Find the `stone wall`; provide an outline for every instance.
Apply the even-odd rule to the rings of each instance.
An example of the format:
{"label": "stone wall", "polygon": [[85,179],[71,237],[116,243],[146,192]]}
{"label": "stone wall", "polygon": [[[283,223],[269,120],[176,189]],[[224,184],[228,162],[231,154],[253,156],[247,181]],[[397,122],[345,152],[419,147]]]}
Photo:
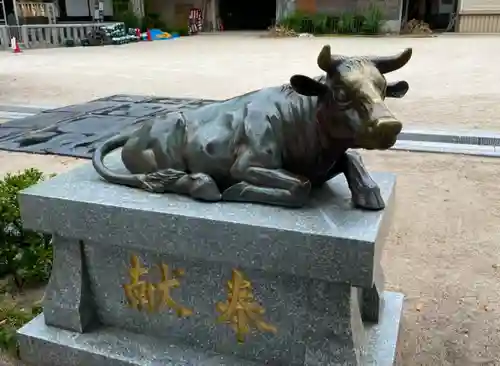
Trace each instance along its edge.
{"label": "stone wall", "polygon": [[315,13],[317,10],[317,0],[296,0],[296,8],[297,10],[309,13]]}
{"label": "stone wall", "polygon": [[357,7],[360,9],[366,8],[371,4],[376,4],[381,8],[385,15],[385,19],[390,20],[400,20],[401,14],[402,4],[403,0],[357,0]]}
{"label": "stone wall", "polygon": [[378,5],[383,10],[386,20],[399,20],[401,16],[401,10],[402,0],[337,0],[315,0],[317,12],[332,14],[336,14],[347,11],[358,11],[366,8],[372,4]]}

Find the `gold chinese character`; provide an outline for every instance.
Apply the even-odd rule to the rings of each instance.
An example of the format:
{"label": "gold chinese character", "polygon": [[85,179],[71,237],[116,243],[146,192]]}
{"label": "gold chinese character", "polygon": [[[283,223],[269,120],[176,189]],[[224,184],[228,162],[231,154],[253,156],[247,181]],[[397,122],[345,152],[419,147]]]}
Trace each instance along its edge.
{"label": "gold chinese character", "polygon": [[243,343],[245,339],[245,335],[250,331],[251,325],[263,332],[277,333],[277,329],[272,325],[265,322],[262,318],[265,312],[264,308],[254,301],[254,297],[251,283],[243,278],[243,274],[237,270],[233,270],[232,275],[232,280],[228,282],[228,298],[226,301],[217,303],[216,307],[217,311],[221,314],[218,319],[219,322],[225,322],[231,324],[236,333],[238,342]]}
{"label": "gold chinese character", "polygon": [[[169,267],[165,263],[159,266],[161,273],[161,282],[155,284],[141,279],[142,276],[148,274],[148,269],[141,266],[140,259],[136,254],[131,257],[131,266],[128,270],[130,278],[130,283],[123,286],[129,305],[133,308],[140,311],[146,309],[150,312],[159,311],[162,306],[175,310],[178,316],[188,316],[192,314],[192,311],[176,303],[172,298],[170,293],[171,289],[181,287],[178,278],[184,275],[184,270],[176,270],[172,271],[172,278],[169,278]],[[160,298],[158,302],[158,293]]]}
{"label": "gold chinese character", "polygon": [[140,260],[136,254],[131,257],[131,266],[128,270],[130,279],[130,283],[123,286],[129,305],[135,309],[141,311],[146,307],[150,312],[154,310],[154,303],[155,293],[154,285],[147,282],[141,279],[142,276],[148,273],[147,269],[141,266]]}
{"label": "gold chinese character", "polygon": [[156,285],[157,290],[161,293],[161,299],[157,307],[165,306],[172,309],[176,311],[177,315],[180,317],[186,317],[192,314],[192,310],[186,308],[180,305],[173,300],[169,291],[174,288],[180,287],[180,283],[177,278],[184,276],[184,270],[176,270],[172,271],[172,279],[169,278],[169,267],[165,264],[161,264],[160,268],[161,272],[161,282]]}

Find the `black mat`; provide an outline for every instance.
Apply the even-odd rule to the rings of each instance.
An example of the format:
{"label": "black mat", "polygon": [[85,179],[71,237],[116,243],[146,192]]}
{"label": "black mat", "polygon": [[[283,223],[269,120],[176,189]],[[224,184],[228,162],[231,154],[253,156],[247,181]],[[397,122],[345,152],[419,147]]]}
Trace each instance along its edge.
{"label": "black mat", "polygon": [[212,103],[214,100],[171,98],[147,96],[123,95],[116,95],[99,99],[83,104],[74,105],[46,111],[26,118],[13,120],[0,124],[0,150],[70,156],[90,159],[96,146],[113,136],[120,133],[135,129],[145,120],[157,115],[166,114],[181,109],[189,109]]}

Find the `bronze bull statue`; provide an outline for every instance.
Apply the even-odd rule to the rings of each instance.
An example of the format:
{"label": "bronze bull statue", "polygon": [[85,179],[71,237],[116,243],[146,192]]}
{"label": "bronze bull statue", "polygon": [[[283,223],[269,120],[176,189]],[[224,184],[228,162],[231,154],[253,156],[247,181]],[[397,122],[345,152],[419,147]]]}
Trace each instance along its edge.
{"label": "bronze bull statue", "polygon": [[[204,201],[230,201],[253,202],[292,207],[299,207],[306,204],[311,188],[321,185],[340,173],[345,175],[355,206],[375,210],[384,209],[384,203],[377,185],[369,175],[359,154],[348,149],[388,149],[394,145],[403,125],[388,109],[384,102],[385,97],[402,98],[409,89],[408,82],[386,83],[385,74],[403,67],[411,58],[412,50],[408,49],[394,57],[348,57],[331,55],[330,47],[325,45],[318,57],[318,65],[327,75],[314,79],[301,75],[292,76],[288,85],[266,88],[192,110],[178,111],[147,121],[134,133],[113,137],[97,149],[93,156],[93,166],[106,181],[159,193],[168,192],[182,194]],[[109,169],[102,163],[105,155],[122,146],[122,161],[131,174],[120,174]]]}

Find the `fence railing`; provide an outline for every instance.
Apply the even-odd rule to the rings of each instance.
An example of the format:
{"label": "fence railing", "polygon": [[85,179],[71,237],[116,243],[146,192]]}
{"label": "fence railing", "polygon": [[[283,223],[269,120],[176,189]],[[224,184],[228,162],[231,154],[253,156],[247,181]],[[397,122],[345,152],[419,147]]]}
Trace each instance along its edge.
{"label": "fence railing", "polygon": [[101,26],[113,25],[117,23],[85,23],[83,24],[48,24],[32,25],[10,26],[0,26],[0,49],[7,49],[11,38],[15,37],[24,48],[39,48],[56,47],[64,45],[67,40],[72,40],[78,45],[82,39],[86,37],[88,32]]}

